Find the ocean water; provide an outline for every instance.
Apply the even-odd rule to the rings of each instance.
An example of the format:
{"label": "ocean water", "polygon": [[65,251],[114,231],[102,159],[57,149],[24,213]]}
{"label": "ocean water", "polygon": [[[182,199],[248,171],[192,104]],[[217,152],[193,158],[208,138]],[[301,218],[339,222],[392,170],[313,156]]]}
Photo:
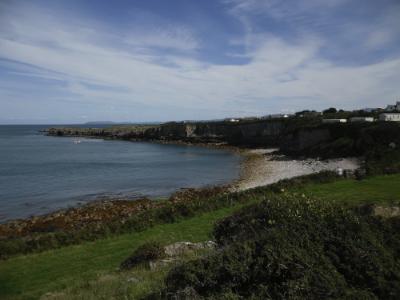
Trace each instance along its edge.
{"label": "ocean water", "polygon": [[199,187],[230,182],[239,176],[241,157],[228,151],[183,145],[166,145],[151,143],[79,138],[82,143],[74,144],[75,138],[63,137],[50,137],[39,133],[40,130],[51,126],[28,125],[0,126],[0,223],[8,220],[42,214],[105,197],[127,197],[132,199],[144,196],[155,197],[167,196],[178,189],[185,187]]}

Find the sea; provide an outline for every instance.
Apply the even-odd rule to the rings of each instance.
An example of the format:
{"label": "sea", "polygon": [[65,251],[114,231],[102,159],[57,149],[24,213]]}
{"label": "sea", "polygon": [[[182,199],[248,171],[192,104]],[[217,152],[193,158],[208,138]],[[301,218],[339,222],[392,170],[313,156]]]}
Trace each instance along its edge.
{"label": "sea", "polygon": [[48,137],[40,131],[50,127],[69,127],[73,125],[0,125],[0,222],[44,214],[60,209],[84,204],[99,199],[135,199],[143,197],[157,198],[166,197],[181,188],[195,187],[195,188],[229,183],[239,177],[241,157],[231,151],[184,145],[159,144],[155,143],[66,137]]}

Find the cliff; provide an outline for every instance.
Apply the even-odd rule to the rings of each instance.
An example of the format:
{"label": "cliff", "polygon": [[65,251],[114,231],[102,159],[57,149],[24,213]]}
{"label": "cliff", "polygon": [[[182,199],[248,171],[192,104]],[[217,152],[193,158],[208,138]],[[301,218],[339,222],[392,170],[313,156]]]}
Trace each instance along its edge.
{"label": "cliff", "polygon": [[196,122],[198,123],[172,122],[154,126],[114,126],[106,128],[49,128],[46,134],[56,136],[85,136],[111,138],[119,139],[142,140],[180,141],[194,143],[226,143],[234,145],[259,146],[278,146],[280,138],[287,127],[284,121],[258,121],[254,122],[233,123],[227,122]]}
{"label": "cliff", "polygon": [[292,119],[262,120],[234,122],[172,122],[154,126],[146,125],[135,126],[131,125],[113,126],[106,128],[51,128],[47,130],[48,135],[61,136],[81,136],[98,137],[114,139],[166,141],[193,143],[224,143],[229,145],[249,147],[279,147],[284,154],[327,157],[356,156],[363,155],[372,149],[389,146],[400,147],[400,125],[392,122],[360,123],[328,124],[321,124],[319,120],[294,118]]}

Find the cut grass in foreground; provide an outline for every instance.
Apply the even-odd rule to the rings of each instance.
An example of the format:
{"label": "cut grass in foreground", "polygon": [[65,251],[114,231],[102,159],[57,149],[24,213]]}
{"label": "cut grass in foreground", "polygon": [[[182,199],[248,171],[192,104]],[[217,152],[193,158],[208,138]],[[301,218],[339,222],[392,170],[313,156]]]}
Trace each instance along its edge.
{"label": "cut grass in foreground", "polygon": [[237,205],[201,215],[191,219],[171,224],[159,225],[144,231],[130,234],[126,234],[110,238],[75,246],[71,246],[55,250],[47,251],[42,253],[19,256],[5,261],[0,262],[0,291],[1,299],[36,299],[47,292],[61,290],[77,283],[95,278],[98,274],[116,270],[121,262],[138,246],[149,240],[156,240],[166,244],[182,241],[188,241],[197,242],[209,239],[215,221],[229,215],[241,206]]}
{"label": "cut grass in foreground", "polygon": [[374,203],[389,204],[400,200],[400,174],[395,174],[393,175],[387,175],[372,177],[361,181],[351,180],[339,180],[334,182],[321,184],[311,184],[307,185],[303,188],[296,189],[296,192],[303,193],[312,198],[342,203],[349,206],[356,205]]}
{"label": "cut grass in foreground", "polygon": [[[238,205],[227,208],[221,209],[186,220],[171,224],[159,225],[144,231],[135,233],[122,235],[76,246],[71,246],[41,253],[15,257],[8,260],[0,262],[0,299],[36,299],[49,291],[59,291],[72,286],[76,286],[93,279],[97,278],[99,274],[106,274],[116,270],[120,263],[124,259],[138,246],[149,240],[156,240],[166,244],[178,241],[188,241],[197,242],[209,239],[215,221],[231,214],[244,205]],[[311,197],[331,201],[336,201],[348,205],[357,205],[363,203],[387,203],[400,200],[400,175],[387,175],[367,179],[363,181],[345,180],[322,184],[309,184],[302,188],[296,188],[288,192],[304,193]]]}

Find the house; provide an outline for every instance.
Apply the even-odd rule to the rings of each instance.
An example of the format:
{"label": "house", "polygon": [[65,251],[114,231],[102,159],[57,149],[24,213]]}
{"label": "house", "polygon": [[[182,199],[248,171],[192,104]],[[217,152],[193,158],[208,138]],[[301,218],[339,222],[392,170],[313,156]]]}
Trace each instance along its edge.
{"label": "house", "polygon": [[346,123],[347,121],[347,119],[324,119],[323,118],[322,123]]}
{"label": "house", "polygon": [[383,113],[379,115],[379,120],[382,121],[393,121],[400,122],[400,113]]}
{"label": "house", "polygon": [[263,119],[273,119],[288,118],[292,115],[289,114],[271,114],[266,116],[260,117]]}
{"label": "house", "polygon": [[296,112],[295,114],[296,116],[301,118],[306,117],[317,117],[322,115],[322,112],[312,111],[305,110],[305,111]]}
{"label": "house", "polygon": [[381,110],[381,108],[364,108],[360,110],[367,113],[369,113],[375,112]]}
{"label": "house", "polygon": [[400,111],[400,101],[397,101],[395,105],[386,105],[388,106],[384,109],[387,111]]}
{"label": "house", "polygon": [[372,117],[352,117],[351,119],[350,117],[350,122],[374,122],[374,118]]}
{"label": "house", "polygon": [[225,121],[230,122],[237,122],[241,121],[238,119],[232,118],[229,118],[225,119]]}
{"label": "house", "polygon": [[396,109],[396,105],[386,105],[388,106],[384,109],[387,111],[395,111]]}

